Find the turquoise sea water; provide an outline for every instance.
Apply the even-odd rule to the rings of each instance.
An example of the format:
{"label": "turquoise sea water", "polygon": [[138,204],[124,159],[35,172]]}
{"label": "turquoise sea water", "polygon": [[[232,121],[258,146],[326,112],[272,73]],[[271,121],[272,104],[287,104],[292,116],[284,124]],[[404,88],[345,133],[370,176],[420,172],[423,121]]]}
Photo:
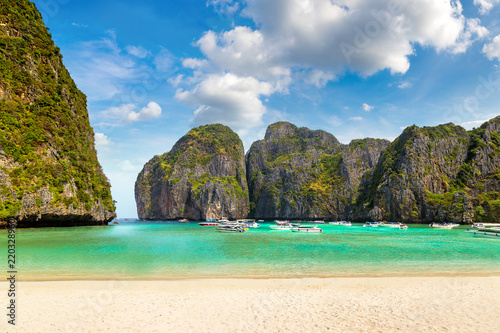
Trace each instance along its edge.
{"label": "turquoise sea water", "polygon": [[[389,228],[363,228],[361,223],[350,227],[322,225],[324,232],[320,234],[305,234],[268,229],[274,223],[261,223],[261,227],[242,234],[217,233],[214,227],[201,227],[197,223],[181,224],[174,222],[144,222],[119,220],[119,225],[66,228],[18,229],[16,234],[18,275],[21,280],[87,279],[127,278],[138,279],[168,279],[204,277],[238,277],[375,276],[429,275],[500,275],[500,240],[477,238],[465,232],[465,226],[450,230],[431,229],[426,225],[411,225],[407,231]],[[7,249],[7,231],[1,230],[0,235],[2,248]]]}

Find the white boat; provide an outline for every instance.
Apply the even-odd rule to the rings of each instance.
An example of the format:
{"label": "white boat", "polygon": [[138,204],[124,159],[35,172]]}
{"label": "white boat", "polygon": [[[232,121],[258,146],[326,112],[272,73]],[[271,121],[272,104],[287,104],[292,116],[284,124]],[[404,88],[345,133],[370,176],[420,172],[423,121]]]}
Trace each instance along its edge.
{"label": "white boat", "polygon": [[430,227],[439,228],[447,229],[451,229],[459,226],[459,224],[449,222],[447,223],[433,223],[429,224]]}
{"label": "white boat", "polygon": [[400,222],[391,222],[387,223],[383,223],[378,225],[381,227],[398,228],[400,228],[401,224],[402,225],[404,224]]}
{"label": "white boat", "polygon": [[403,223],[399,223],[398,229],[399,228],[400,230],[404,230],[408,229],[408,226],[407,225]]}
{"label": "white boat", "polygon": [[275,221],[277,225],[272,225],[268,227],[273,230],[290,230],[295,226],[288,221]]}
{"label": "white boat", "polygon": [[309,222],[311,223],[318,224],[325,224],[324,220],[318,220],[314,221]]}
{"label": "white boat", "polygon": [[379,223],[377,222],[367,222],[362,226],[365,227],[379,227]]}
{"label": "white boat", "polygon": [[187,219],[181,219],[177,221],[180,223],[187,223],[190,221]]}
{"label": "white boat", "polygon": [[240,233],[247,232],[248,228],[244,228],[240,226],[236,225],[222,225],[217,227],[217,232],[232,233]]}
{"label": "white boat", "polygon": [[500,227],[500,223],[473,223],[471,227],[473,228],[477,228],[494,227]]}
{"label": "white boat", "polygon": [[245,227],[252,228],[256,228],[260,227],[260,224],[259,224],[254,221],[245,221],[241,222],[238,223],[240,223]]}
{"label": "white boat", "polygon": [[348,221],[333,221],[328,223],[331,225],[348,226],[352,226],[352,223]]}
{"label": "white boat", "polygon": [[486,228],[480,228],[477,230],[473,230],[467,229],[467,231],[465,232],[471,233],[475,236],[478,237],[489,238],[493,238],[500,239],[500,227],[492,227],[488,228],[484,227]]}
{"label": "white boat", "polygon": [[303,226],[296,226],[292,228],[291,229],[292,232],[297,232],[314,233],[320,233],[324,231],[316,225],[314,226],[301,225]]}
{"label": "white boat", "polygon": [[256,222],[263,222],[265,221],[261,219]]}

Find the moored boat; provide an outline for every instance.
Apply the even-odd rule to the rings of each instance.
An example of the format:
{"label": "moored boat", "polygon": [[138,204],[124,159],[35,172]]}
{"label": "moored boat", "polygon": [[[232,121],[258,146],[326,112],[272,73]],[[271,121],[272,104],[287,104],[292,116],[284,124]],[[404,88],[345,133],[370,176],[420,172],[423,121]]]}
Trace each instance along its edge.
{"label": "moored boat", "polygon": [[435,222],[428,225],[431,227],[438,228],[451,229],[459,226],[459,224],[449,222],[441,223],[435,223]]}
{"label": "moored boat", "polygon": [[207,218],[205,222],[203,222],[197,223],[201,226],[218,226],[219,224],[215,218]]}
{"label": "moored boat", "polygon": [[222,225],[217,227],[217,232],[234,233],[240,233],[247,232],[248,230],[248,228],[244,228],[238,225]]}
{"label": "moored boat", "polygon": [[275,230],[290,230],[295,226],[289,221],[275,221],[277,225],[273,225],[269,226],[270,229]]}
{"label": "moored boat", "polygon": [[331,225],[348,226],[352,226],[352,223],[349,221],[333,221],[328,223]]}
{"label": "moored boat", "polygon": [[500,239],[500,227],[492,227],[488,228],[484,227],[483,228],[479,228],[476,230],[467,229],[467,231],[465,232],[471,233],[475,236],[477,237],[490,238]]}
{"label": "moored boat", "polygon": [[379,227],[379,223],[377,222],[367,222],[362,226],[365,227]]}
{"label": "moored boat", "polygon": [[298,232],[315,233],[320,233],[324,231],[316,225],[315,226],[307,225],[303,225],[301,226],[296,226],[292,228],[291,229],[292,232]]}
{"label": "moored boat", "polygon": [[180,223],[187,223],[190,221],[187,219],[181,219],[177,221]]}
{"label": "moored boat", "polygon": [[404,230],[408,229],[408,226],[404,223],[399,223],[398,229],[399,228],[400,230]]}
{"label": "moored boat", "polygon": [[385,223],[378,225],[381,227],[398,228],[400,228],[401,224],[402,225],[404,224],[400,222],[387,222],[389,223]]}
{"label": "moored boat", "polygon": [[260,224],[259,224],[254,221],[244,221],[242,222],[238,222],[244,227],[252,228],[256,228],[260,227]]}

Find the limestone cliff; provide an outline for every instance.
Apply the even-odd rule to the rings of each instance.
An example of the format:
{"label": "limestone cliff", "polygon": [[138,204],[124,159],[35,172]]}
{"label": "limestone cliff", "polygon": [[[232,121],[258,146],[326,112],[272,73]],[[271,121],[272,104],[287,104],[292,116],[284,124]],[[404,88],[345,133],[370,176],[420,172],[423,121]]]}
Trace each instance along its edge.
{"label": "limestone cliff", "polygon": [[469,132],[459,126],[448,124],[432,127],[409,127],[384,151],[371,177],[367,177],[357,204],[356,217],[361,220],[370,219],[378,220],[385,219],[415,222],[450,221],[460,223],[470,223],[474,221],[498,221],[500,214],[500,147],[500,117],[498,117]]}
{"label": "limestone cliff", "polygon": [[277,218],[300,219],[309,219],[326,218],[341,219],[346,217],[357,197],[357,191],[362,175],[375,166],[381,151],[390,143],[385,140],[366,139],[353,141],[350,145],[341,145],[333,135],[320,130],[314,131],[304,128],[299,128],[287,122],[279,122],[269,126],[264,139],[254,143],[247,154],[247,166],[252,213],[255,218],[273,219]]}
{"label": "limestone cliff", "polygon": [[94,134],[89,122],[85,95],[79,91],[62,62],[62,56],[52,40],[35,5],[26,0],[10,1],[2,0],[0,8],[0,224],[11,218],[18,220],[18,226],[58,226],[104,224],[115,217],[115,209],[110,192],[110,185],[99,164],[94,146]]}
{"label": "limestone cliff", "polygon": [[[228,213],[231,218],[248,216],[263,219],[326,219],[362,221],[375,220],[389,220],[411,222],[451,221],[461,223],[500,221],[500,116],[471,131],[452,124],[429,127],[410,126],[393,142],[377,139],[354,140],[347,145],[340,144],[333,135],[320,130],[314,131],[285,122],[279,122],[269,126],[264,139],[253,143],[246,156],[246,180],[241,143],[237,135],[221,125],[212,125],[224,132],[230,140],[212,140],[213,132],[205,132],[204,128],[195,129],[177,143],[170,153],[155,157],[145,166],[136,183],[136,196],[140,216],[144,218],[173,218],[188,217],[192,219],[221,216],[221,206],[231,207]],[[233,145],[239,149],[230,150]],[[220,182],[221,171],[224,178]]]}
{"label": "limestone cliff", "polygon": [[160,156],[156,156],[148,162],[138,176],[135,186],[135,195],[139,219],[173,219],[186,218],[194,220],[203,220],[207,218],[219,218],[226,216],[232,219],[243,218],[249,214],[249,201],[246,177],[246,169],[243,144],[237,134],[228,127],[218,124],[199,127],[191,130],[175,144],[171,151]]}

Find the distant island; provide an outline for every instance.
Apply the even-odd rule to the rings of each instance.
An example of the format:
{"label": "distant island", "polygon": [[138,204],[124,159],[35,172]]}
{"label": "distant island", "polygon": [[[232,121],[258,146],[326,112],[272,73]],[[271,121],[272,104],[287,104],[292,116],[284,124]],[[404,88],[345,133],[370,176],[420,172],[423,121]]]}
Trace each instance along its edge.
{"label": "distant island", "polygon": [[409,126],[393,142],[371,138],[354,140],[347,145],[342,144],[331,134],[324,131],[301,128],[287,122],[279,122],[269,126],[264,139],[253,143],[245,157],[241,139],[229,128],[219,124],[203,126],[191,130],[175,144],[171,151],[155,157],[148,162],[138,176],[135,187],[135,194],[139,218],[147,220],[159,220],[184,218],[196,220],[226,216],[230,218],[283,219],[317,219],[361,221],[376,220],[401,221],[415,223],[444,222],[468,223],[500,220],[500,116],[471,131],[450,123],[433,127]]}

